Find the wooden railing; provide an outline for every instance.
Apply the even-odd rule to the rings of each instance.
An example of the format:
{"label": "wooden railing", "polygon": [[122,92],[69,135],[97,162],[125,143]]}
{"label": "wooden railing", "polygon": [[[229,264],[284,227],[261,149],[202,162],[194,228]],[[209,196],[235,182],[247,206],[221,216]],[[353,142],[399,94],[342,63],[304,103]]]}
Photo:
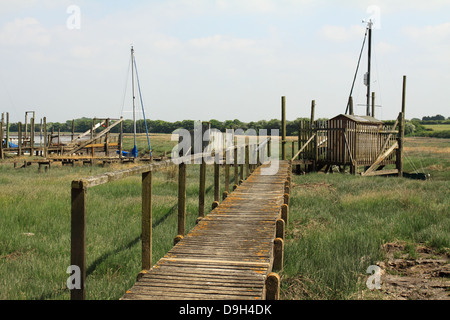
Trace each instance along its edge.
{"label": "wooden railing", "polygon": [[[175,243],[182,239],[186,232],[185,228],[186,208],[186,162],[197,163],[201,160],[200,175],[199,200],[199,219],[205,216],[206,166],[205,157],[215,156],[215,152],[207,152],[177,158],[177,164],[172,160],[148,163],[144,165],[98,175],[87,178],[72,181],[71,190],[71,265],[79,267],[80,287],[71,289],[71,300],[84,300],[86,295],[86,240],[87,192],[89,188],[105,184],[128,177],[141,174],[142,179],[142,270],[149,270],[152,266],[152,172],[165,167],[178,166],[178,231],[173,243]],[[260,155],[266,150],[270,137],[259,144],[236,145],[223,150],[225,155],[233,151],[232,163],[224,162],[225,172],[225,190],[221,198],[225,198],[230,191],[230,167],[234,165],[234,175],[235,187],[248,177],[260,163]],[[211,208],[216,208],[220,201],[220,165],[217,161],[212,164],[214,168],[214,201]],[[244,154],[245,159],[244,163],[237,162],[239,154]],[[251,148],[255,156],[251,156]]]}

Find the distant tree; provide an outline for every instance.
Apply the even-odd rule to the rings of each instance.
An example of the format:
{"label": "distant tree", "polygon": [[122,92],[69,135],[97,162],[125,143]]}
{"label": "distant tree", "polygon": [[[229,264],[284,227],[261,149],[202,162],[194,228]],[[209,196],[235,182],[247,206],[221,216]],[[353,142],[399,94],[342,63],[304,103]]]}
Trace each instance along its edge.
{"label": "distant tree", "polygon": [[409,121],[406,121],[405,126],[405,135],[409,135],[415,132],[416,128],[416,127],[413,122]]}
{"label": "distant tree", "polygon": [[435,120],[445,120],[445,117],[439,114],[438,114],[434,116],[425,116],[421,119],[424,121]]}

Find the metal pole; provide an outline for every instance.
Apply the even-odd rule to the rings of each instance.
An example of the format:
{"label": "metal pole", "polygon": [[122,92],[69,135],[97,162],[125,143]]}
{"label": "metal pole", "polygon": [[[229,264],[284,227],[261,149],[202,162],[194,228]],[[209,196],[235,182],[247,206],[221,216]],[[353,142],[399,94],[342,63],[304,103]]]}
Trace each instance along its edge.
{"label": "metal pole", "polygon": [[370,116],[370,98],[371,91],[370,87],[371,77],[371,57],[372,37],[372,22],[371,19],[368,23],[368,62],[367,83],[367,93],[366,98],[367,96],[367,101],[366,116]]}
{"label": "metal pole", "polygon": [[134,132],[134,146],[136,146],[136,125],[135,106],[135,91],[134,86],[135,88],[134,79],[134,49],[132,45],[131,50],[131,56],[132,62],[131,60],[132,66],[131,64],[132,74],[132,90],[133,108],[133,114]]}

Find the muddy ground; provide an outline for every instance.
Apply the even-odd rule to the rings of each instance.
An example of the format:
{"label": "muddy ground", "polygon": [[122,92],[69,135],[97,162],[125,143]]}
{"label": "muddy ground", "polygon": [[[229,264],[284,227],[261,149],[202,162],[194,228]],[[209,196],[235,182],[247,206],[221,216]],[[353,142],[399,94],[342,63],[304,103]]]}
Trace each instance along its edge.
{"label": "muddy ground", "polygon": [[450,251],[439,252],[422,245],[412,245],[400,242],[383,244],[383,249],[386,254],[386,260],[376,263],[381,269],[381,290],[372,289],[371,293],[367,292],[363,295],[369,298],[377,296],[382,299],[407,300],[450,300]]}

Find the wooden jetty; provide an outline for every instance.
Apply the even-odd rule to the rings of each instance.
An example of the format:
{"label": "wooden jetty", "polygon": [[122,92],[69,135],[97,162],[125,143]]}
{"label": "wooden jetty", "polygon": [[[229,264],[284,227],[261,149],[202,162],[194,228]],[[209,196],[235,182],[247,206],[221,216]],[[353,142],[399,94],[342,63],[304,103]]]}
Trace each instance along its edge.
{"label": "wooden jetty", "polygon": [[[123,300],[190,299],[239,299],[253,299],[276,298],[280,278],[272,272],[282,269],[282,261],[284,226],[287,219],[287,206],[290,176],[290,165],[288,161],[280,161],[278,173],[274,175],[261,175],[261,170],[264,166],[258,168],[219,205],[207,215],[185,236],[155,265],[149,270],[144,270],[140,273],[134,286],[128,290],[122,298]],[[275,281],[275,288],[271,285]]]}
{"label": "wooden jetty", "polygon": [[[76,135],[75,132],[74,119],[72,122],[72,132],[68,134],[56,132],[52,128],[50,132],[47,129],[47,120],[45,116],[36,133],[34,111],[29,126],[27,122],[27,111],[25,119],[25,125],[18,121],[17,128],[17,144],[11,142],[9,128],[9,113],[6,113],[6,123],[4,112],[2,115],[0,129],[0,159],[4,159],[6,153],[20,157],[26,154],[30,156],[41,156],[45,158],[56,155],[72,156],[75,155],[85,155],[90,154],[93,158],[97,153],[110,158],[112,153],[114,158],[118,149],[118,158],[123,158],[122,154],[123,126],[123,118],[118,119],[106,118],[94,118],[90,129],[83,133]],[[112,134],[111,130],[117,126],[119,133]],[[41,136],[38,143],[35,141]]]}

